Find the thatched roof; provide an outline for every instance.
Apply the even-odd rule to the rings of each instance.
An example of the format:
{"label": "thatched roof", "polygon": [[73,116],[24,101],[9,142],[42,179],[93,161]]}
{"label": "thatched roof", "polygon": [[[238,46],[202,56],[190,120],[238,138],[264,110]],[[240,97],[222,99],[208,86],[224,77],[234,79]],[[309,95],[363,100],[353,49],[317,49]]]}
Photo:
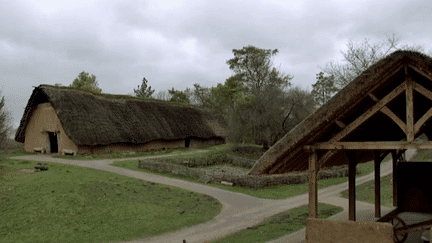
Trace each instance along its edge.
{"label": "thatched roof", "polygon": [[77,145],[105,145],[117,143],[131,143],[135,144],[144,143],[156,140],[170,140],[183,139],[189,137],[205,138],[226,137],[226,123],[222,118],[209,111],[190,105],[173,104],[169,102],[151,99],[145,99],[122,95],[96,94],[66,87],[58,87],[47,85],[40,85],[34,89],[26,107],[19,127],[16,134],[15,141],[24,142],[26,127],[33,110],[39,104],[49,102],[53,107],[67,135]]}
{"label": "thatched roof", "polygon": [[[253,175],[268,174],[278,174],[294,172],[300,172],[308,170],[308,160],[309,154],[305,151],[304,146],[313,144],[317,142],[326,142],[335,134],[341,131],[344,124],[349,124],[370,108],[377,103],[368,95],[372,94],[381,99],[405,80],[404,65],[408,65],[408,72],[413,80],[427,89],[432,91],[432,81],[425,76],[432,77],[432,61],[430,57],[417,52],[405,51],[396,51],[378,62],[365,71],[339,92],[320,108],[300,123],[267,151],[258,161],[249,173]],[[388,117],[379,111],[341,141],[400,141],[407,137],[405,133]],[[403,92],[386,106],[403,121],[406,120],[406,113],[405,92]],[[414,92],[414,103],[421,104],[416,106],[414,110],[414,120],[416,121],[432,107],[432,102],[417,92]],[[344,150],[337,150],[324,164],[322,168],[329,168],[347,165],[348,161]],[[372,151],[362,150],[356,157],[360,164],[374,159]],[[432,136],[432,121],[428,120],[415,137],[425,133],[430,139]],[[318,160],[328,151],[318,150]]]}

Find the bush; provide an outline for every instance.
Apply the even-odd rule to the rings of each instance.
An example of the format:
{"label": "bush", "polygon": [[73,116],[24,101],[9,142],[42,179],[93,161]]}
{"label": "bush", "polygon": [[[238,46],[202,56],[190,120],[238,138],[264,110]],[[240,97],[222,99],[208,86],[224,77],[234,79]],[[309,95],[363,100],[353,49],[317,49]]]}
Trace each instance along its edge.
{"label": "bush", "polygon": [[233,145],[230,147],[230,151],[241,156],[249,157],[253,156],[252,157],[258,158],[262,156],[265,152],[266,150],[260,147],[258,147],[250,145]]}

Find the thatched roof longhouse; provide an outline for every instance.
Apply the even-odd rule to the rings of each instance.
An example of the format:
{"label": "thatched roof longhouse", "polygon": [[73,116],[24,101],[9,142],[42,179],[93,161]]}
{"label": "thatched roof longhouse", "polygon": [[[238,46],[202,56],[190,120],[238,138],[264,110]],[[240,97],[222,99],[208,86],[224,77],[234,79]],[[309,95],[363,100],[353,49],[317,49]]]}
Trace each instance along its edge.
{"label": "thatched roof longhouse", "polygon": [[194,106],[175,104],[159,100],[145,99],[122,95],[96,94],[66,87],[58,87],[47,85],[40,85],[34,89],[26,107],[19,127],[16,134],[15,141],[24,142],[26,127],[33,110],[39,104],[49,102],[55,110],[64,130],[70,139],[77,145],[105,145],[117,143],[126,143],[141,144],[156,140],[169,140],[184,139],[188,137],[206,138],[221,137],[226,137],[226,123],[222,118],[209,111]]}
{"label": "thatched roof longhouse", "polygon": [[[333,97],[329,101],[299,124],[268,150],[259,160],[249,173],[253,175],[268,174],[278,174],[307,171],[309,155],[303,147],[319,142],[327,142],[349,124],[357,119],[380,100],[404,82],[406,77],[405,69],[413,81],[432,92],[432,58],[417,52],[405,51],[397,51],[378,62],[365,71]],[[400,141],[407,137],[404,131],[391,119],[379,111],[340,141]],[[401,121],[406,122],[406,97],[404,91],[386,105]],[[432,106],[432,101],[414,90],[414,101],[416,105],[414,111],[414,122],[418,121]],[[325,161],[322,168],[328,168],[348,165],[348,160],[344,150],[337,150]],[[358,164],[373,160],[373,152],[369,150],[360,150],[357,157]],[[425,133],[430,139],[432,136],[432,126],[430,118],[419,130],[415,137]],[[328,151],[318,150],[318,161]]]}

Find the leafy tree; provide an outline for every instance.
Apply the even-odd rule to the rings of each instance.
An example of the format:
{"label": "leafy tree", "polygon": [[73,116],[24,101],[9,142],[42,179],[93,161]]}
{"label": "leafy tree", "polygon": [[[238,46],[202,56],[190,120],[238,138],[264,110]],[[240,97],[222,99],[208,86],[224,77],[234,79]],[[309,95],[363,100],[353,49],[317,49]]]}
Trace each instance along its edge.
{"label": "leafy tree", "polygon": [[190,102],[188,95],[184,92],[182,91],[174,90],[174,88],[171,89],[173,90],[168,90],[168,92],[171,96],[170,100],[169,101],[182,103],[186,103],[189,104]]}
{"label": "leafy tree", "polygon": [[4,96],[3,96],[0,102],[0,150],[4,150],[9,140],[9,135],[12,131],[11,121],[12,119],[9,111],[6,110],[5,104],[5,100]]}
{"label": "leafy tree", "polygon": [[77,78],[75,78],[73,82],[70,86],[71,87],[80,89],[88,91],[97,93],[101,93],[101,89],[98,87],[98,83],[96,80],[96,76],[92,74],[92,75],[83,71],[83,72],[80,73]]}
{"label": "leafy tree", "polygon": [[211,89],[203,87],[197,83],[195,83],[194,86],[193,95],[194,103],[197,104],[197,105],[205,108],[209,107],[209,100],[211,93]]}
{"label": "leafy tree", "polygon": [[285,98],[283,102],[284,106],[282,108],[285,114],[286,114],[282,123],[282,129],[284,134],[289,131],[302,121],[312,113],[316,110],[316,102],[312,93],[306,90],[303,90],[298,86],[289,89],[285,94]]}
{"label": "leafy tree", "polygon": [[312,85],[313,88],[312,93],[313,97],[314,96],[315,100],[319,106],[320,106],[327,102],[332,96],[335,92],[339,91],[339,89],[335,87],[334,76],[326,77],[325,77],[323,72],[320,72],[320,73],[316,75],[317,81],[316,83]]}
{"label": "leafy tree", "polygon": [[348,49],[344,52],[340,51],[344,58],[341,64],[333,61],[326,64],[325,68],[321,68],[324,72],[329,74],[334,77],[337,88],[342,88],[353,80],[372,65],[392,52],[398,50],[408,50],[424,52],[424,48],[421,46],[406,45],[400,46],[400,39],[393,33],[390,35],[386,35],[387,40],[377,43],[371,44],[367,38],[362,42],[354,43],[350,39],[347,45]]}
{"label": "leafy tree", "polygon": [[283,88],[290,85],[291,76],[286,75],[282,75],[276,68],[272,67],[271,58],[277,54],[279,50],[263,49],[257,48],[253,46],[248,46],[241,49],[233,49],[234,58],[227,61],[229,67],[242,81],[245,87],[245,92],[248,94],[253,94],[255,95],[259,93],[268,85]]}
{"label": "leafy tree", "polygon": [[140,97],[147,98],[151,97],[155,90],[151,90],[151,86],[150,85],[147,89],[147,82],[148,82],[144,76],[142,83],[141,88],[139,84],[138,87],[138,89],[134,89],[134,92],[137,97]]}
{"label": "leafy tree", "polygon": [[[234,74],[228,81],[242,85],[235,86],[243,89],[240,97],[237,92],[235,103],[229,95],[225,98],[219,99],[226,102],[218,102],[219,105],[223,104],[225,108],[229,107],[232,113],[230,120],[231,129],[230,132],[231,140],[234,141],[241,139],[261,145],[266,149],[276,141],[280,136],[282,131],[281,126],[283,119],[283,112],[280,105],[283,101],[285,88],[289,86],[292,78],[288,75],[283,75],[274,67],[272,67],[271,58],[278,53],[278,49],[272,50],[261,49],[251,46],[249,46],[239,50],[233,49],[234,58],[227,61],[227,63]],[[226,91],[221,89],[215,91]]]}
{"label": "leafy tree", "polygon": [[234,75],[227,79],[224,84],[218,84],[217,87],[211,87],[209,97],[207,100],[209,107],[225,117],[227,120],[230,114],[235,110],[235,106],[245,97],[242,93],[244,89],[239,75]]}

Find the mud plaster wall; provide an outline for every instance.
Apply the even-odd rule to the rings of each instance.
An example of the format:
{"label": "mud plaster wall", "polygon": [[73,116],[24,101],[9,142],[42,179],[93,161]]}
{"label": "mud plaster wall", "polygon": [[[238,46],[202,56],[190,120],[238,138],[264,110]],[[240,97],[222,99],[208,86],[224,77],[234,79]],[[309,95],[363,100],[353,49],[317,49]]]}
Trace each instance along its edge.
{"label": "mud plaster wall", "polygon": [[138,144],[134,145],[130,144],[121,144],[123,143],[108,145],[84,146],[78,146],[78,154],[91,154],[93,153],[98,154],[116,152],[141,152],[154,150],[158,150],[176,148],[185,148],[185,140],[174,140],[172,141],[154,141],[144,144]]}
{"label": "mud plaster wall", "polygon": [[43,103],[35,107],[30,118],[26,128],[25,137],[24,147],[25,151],[32,152],[34,151],[34,148],[41,148],[46,149],[47,152],[50,152],[49,143],[49,139],[48,132],[56,132],[58,141],[58,150],[60,153],[64,149],[75,150],[76,152],[77,147],[70,139],[65,133],[54,109],[50,103]]}
{"label": "mud plaster wall", "polygon": [[189,147],[194,148],[196,148],[200,146],[211,146],[215,145],[224,144],[225,142],[225,140],[223,139],[214,138],[210,139],[203,139],[195,138],[191,138]]}
{"label": "mud plaster wall", "polygon": [[[144,144],[135,144],[137,145],[129,144],[125,144],[121,143],[109,145],[83,146],[78,146],[78,154],[91,154],[93,153],[98,154],[116,152],[143,152],[147,151],[168,149],[183,148],[185,147],[185,142],[184,138],[179,140],[170,140],[172,141],[162,140],[154,141]],[[201,139],[191,138],[189,147],[196,147],[208,145],[216,145],[225,143],[223,139]]]}
{"label": "mud plaster wall", "polygon": [[326,220],[309,218],[307,223],[306,232],[306,242],[314,243],[318,242],[323,243],[343,242],[358,243],[393,243],[393,227],[390,223],[374,222],[363,222],[339,220]]}

